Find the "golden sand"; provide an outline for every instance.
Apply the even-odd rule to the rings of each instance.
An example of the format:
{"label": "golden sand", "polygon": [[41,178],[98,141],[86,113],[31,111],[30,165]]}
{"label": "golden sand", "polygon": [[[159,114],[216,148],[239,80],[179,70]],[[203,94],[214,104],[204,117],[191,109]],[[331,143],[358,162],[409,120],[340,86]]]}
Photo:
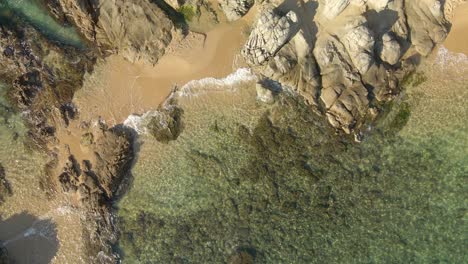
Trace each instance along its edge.
{"label": "golden sand", "polygon": [[157,108],[160,103],[164,101],[174,87],[183,85],[189,81],[209,77],[224,77],[233,71],[233,65],[247,36],[244,32],[248,24],[243,20],[219,25],[207,33],[201,42],[199,37],[188,36],[194,39],[188,39],[181,49],[171,47],[170,52],[163,56],[155,66],[139,61],[132,63],[115,54],[97,65],[93,74],[87,77],[83,88],[75,96],[75,101],[80,111],[80,119],[85,120],[92,120],[100,117],[110,125],[121,123],[131,114],[141,114],[151,109]]}
{"label": "golden sand", "polygon": [[464,3],[456,8],[453,20],[452,21],[452,27],[450,32],[444,44],[445,47],[452,52],[461,53],[468,55],[468,3]]}

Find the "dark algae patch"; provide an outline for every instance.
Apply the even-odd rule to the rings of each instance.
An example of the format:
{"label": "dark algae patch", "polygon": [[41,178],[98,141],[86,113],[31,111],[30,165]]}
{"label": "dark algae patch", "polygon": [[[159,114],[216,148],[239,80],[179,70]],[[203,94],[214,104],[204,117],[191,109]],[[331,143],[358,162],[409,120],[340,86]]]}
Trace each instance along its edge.
{"label": "dark algae patch", "polygon": [[[225,114],[237,108],[229,105],[205,107],[197,111],[186,109],[183,118],[197,118],[198,125],[187,123],[178,139],[170,143],[170,148],[155,147],[152,153],[159,151],[157,158],[137,161],[133,188],[119,205],[121,239],[125,263],[407,263],[462,263],[465,257],[462,227],[466,209],[463,202],[464,188],[460,184],[467,172],[466,157],[453,150],[458,138],[453,135],[408,138],[400,135],[400,131],[411,121],[411,106],[403,101],[389,108],[389,112],[375,129],[359,145],[345,135],[336,134],[322,118],[312,112],[300,100],[290,96],[282,96],[272,107],[257,106],[243,112],[243,117]],[[152,149],[145,140],[142,147]],[[248,118],[261,112],[258,118]],[[151,160],[155,163],[152,167],[148,164]]]}

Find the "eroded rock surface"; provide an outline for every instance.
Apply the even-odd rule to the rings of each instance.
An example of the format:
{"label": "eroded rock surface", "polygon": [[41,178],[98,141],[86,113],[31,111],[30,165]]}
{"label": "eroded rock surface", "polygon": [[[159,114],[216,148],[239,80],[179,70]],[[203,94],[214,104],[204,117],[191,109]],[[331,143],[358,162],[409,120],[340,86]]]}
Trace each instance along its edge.
{"label": "eroded rock surface", "polygon": [[239,19],[245,15],[250,9],[254,4],[256,2],[253,0],[220,0],[219,2],[222,9],[224,13],[229,21],[234,21]]}
{"label": "eroded rock surface", "polygon": [[[436,45],[442,42],[447,35],[449,24],[444,14],[444,6],[442,1],[433,0],[415,1],[393,0],[341,0],[337,1],[319,0],[315,18],[308,17],[314,15],[306,12],[301,13],[285,12],[283,7],[269,7],[261,14],[242,52],[246,60],[259,74],[275,80],[297,92],[311,105],[326,114],[328,121],[336,128],[348,133],[359,129],[362,123],[375,117],[376,107],[380,102],[391,100],[399,91],[399,81],[416,66],[418,58],[429,55]],[[310,19],[314,19],[316,28],[305,26]]]}
{"label": "eroded rock surface", "polygon": [[261,15],[247,42],[242,51],[242,53],[251,64],[260,65],[269,60],[272,56],[278,52],[281,47],[289,41],[293,35],[297,33],[299,23],[298,18],[295,12],[291,11],[283,15],[272,9],[266,9]]}
{"label": "eroded rock surface", "polygon": [[58,178],[61,190],[68,195],[76,206],[85,209],[84,221],[91,223],[86,226],[85,234],[89,235],[86,240],[88,254],[92,257],[94,263],[115,263],[117,257],[114,254],[110,244],[116,242],[115,232],[111,212],[111,204],[116,198],[121,196],[131,181],[130,168],[134,156],[133,151],[133,137],[130,131],[122,127],[114,127],[110,129],[103,127],[90,132],[96,140],[93,140],[90,144],[86,143],[86,147],[90,148],[92,153],[88,160],[76,160],[72,153],[68,157]]}
{"label": "eroded rock surface", "polygon": [[90,41],[97,44],[99,48],[104,54],[115,53],[121,54],[126,58],[131,61],[142,59],[154,64],[164,53],[165,48],[169,43],[172,37],[171,31],[173,28],[173,24],[164,11],[153,2],[148,0],[137,0],[133,1],[117,0],[101,0],[89,1],[81,0],[77,1],[63,0],[56,0],[52,8],[58,14],[64,16],[66,20],[70,21],[77,26],[84,36]]}

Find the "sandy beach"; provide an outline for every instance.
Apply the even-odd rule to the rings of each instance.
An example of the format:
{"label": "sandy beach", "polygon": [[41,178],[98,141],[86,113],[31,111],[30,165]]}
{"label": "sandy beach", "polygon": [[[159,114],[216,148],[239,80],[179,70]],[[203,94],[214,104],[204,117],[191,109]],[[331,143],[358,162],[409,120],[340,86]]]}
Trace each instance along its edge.
{"label": "sandy beach", "polygon": [[444,46],[452,52],[461,53],[468,55],[468,3],[464,3],[456,8],[453,20],[452,21],[452,27],[450,32],[445,42],[444,41]]}
{"label": "sandy beach", "polygon": [[[83,89],[76,94],[74,100],[81,111],[80,116],[82,120],[91,120],[100,117],[110,125],[121,123],[131,114],[141,114],[149,110],[157,108],[160,103],[164,101],[173,89],[181,86],[189,81],[209,77],[221,78],[229,74],[235,69],[233,65],[247,36],[244,32],[247,26],[246,18],[234,23],[222,23],[207,33],[206,37],[200,34],[190,33],[184,45],[175,47],[169,46],[168,51],[155,66],[139,61],[132,63],[117,55],[110,56],[96,66],[94,73],[87,78]],[[176,44],[181,42],[175,39]]]}

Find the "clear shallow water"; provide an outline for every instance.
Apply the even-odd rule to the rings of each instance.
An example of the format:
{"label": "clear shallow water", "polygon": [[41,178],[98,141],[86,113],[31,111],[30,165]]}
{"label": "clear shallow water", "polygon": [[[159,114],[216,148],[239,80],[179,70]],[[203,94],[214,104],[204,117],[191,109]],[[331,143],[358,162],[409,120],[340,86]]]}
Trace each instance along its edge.
{"label": "clear shallow water", "polygon": [[428,81],[416,87],[408,87],[407,92],[372,130],[361,144],[354,144],[334,134],[324,122],[291,96],[284,95],[273,107],[255,103],[254,85],[244,85],[236,91],[182,99],[184,130],[177,140],[166,144],[157,143],[150,137],[141,135],[137,162],[133,170],[133,186],[119,204],[121,239],[120,246],[124,254],[124,263],[220,263],[232,261],[238,252],[247,252],[255,257],[257,263],[424,263],[432,262],[461,263],[466,257],[463,229],[466,218],[467,195],[464,183],[468,174],[467,109],[465,104],[468,88],[466,77],[467,64],[458,62],[455,66],[447,62],[422,69]]}
{"label": "clear shallow water", "polygon": [[2,0],[0,3],[0,24],[6,24],[10,23],[15,24],[21,23],[21,21],[25,21],[31,25],[47,37],[62,44],[69,45],[79,48],[84,48],[85,45],[75,28],[71,26],[65,26],[57,22],[47,11],[40,0]]}
{"label": "clear shallow water", "polygon": [[[423,70],[430,79],[417,87],[413,87],[361,144],[348,143],[333,135],[328,125],[293,98],[285,96],[274,106],[259,105],[255,102],[254,88],[247,84],[227,92],[218,92],[182,99],[185,129],[177,141],[161,144],[146,136],[140,136],[139,156],[133,171],[134,178],[133,187],[118,205],[124,263],[220,263],[229,261],[236,252],[249,252],[260,263],[360,263],[405,262],[426,263],[430,262],[461,263],[466,259],[464,228],[467,204],[465,183],[468,172],[466,85],[466,66],[460,56],[448,56],[444,63]],[[79,257],[81,236],[78,215],[47,200],[43,192],[37,188],[45,157],[29,150],[23,143],[25,131],[20,115],[9,112],[7,103],[2,101],[0,131],[0,163],[5,164],[7,179],[11,182],[14,194],[0,209],[1,217],[8,218],[25,210],[39,216],[51,217],[58,224],[58,235],[62,242],[55,263],[65,263],[71,259],[84,263]],[[3,1],[3,13],[27,14],[36,7],[28,1]],[[52,19],[23,18],[33,25],[55,28]],[[200,88],[211,88],[208,82]]]}

